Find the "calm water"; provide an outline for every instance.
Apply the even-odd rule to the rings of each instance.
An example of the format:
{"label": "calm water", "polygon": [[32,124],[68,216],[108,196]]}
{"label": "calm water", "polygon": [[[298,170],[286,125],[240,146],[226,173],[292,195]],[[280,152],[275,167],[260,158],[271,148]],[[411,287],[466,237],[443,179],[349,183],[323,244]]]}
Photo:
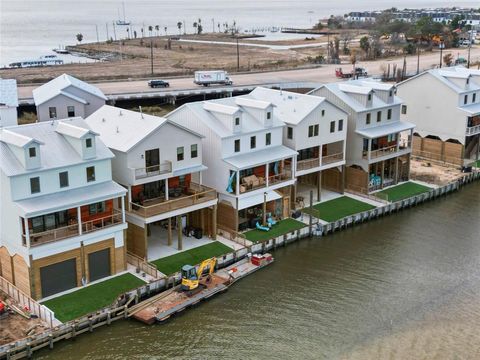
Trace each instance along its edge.
{"label": "calm water", "polygon": [[[241,29],[246,29],[276,26],[306,27],[315,24],[318,19],[334,14],[342,15],[354,10],[382,9],[394,6],[401,8],[452,6],[478,7],[478,0],[338,0],[334,1],[320,0],[246,0],[236,1],[214,0],[126,0],[126,19],[132,21],[133,28],[140,34],[141,25],[159,25],[162,33],[165,25],[169,34],[178,33],[177,21],[185,21],[188,32],[193,30],[192,23],[200,17],[206,31],[212,31],[212,18],[215,23],[226,23],[232,24],[234,20]],[[118,0],[0,0],[0,65],[4,65],[16,60],[33,58],[50,53],[52,48],[76,43],[76,33],[83,33],[85,42],[96,41],[96,25],[100,40],[107,39],[107,24],[110,37],[114,37],[112,22],[121,16],[122,1]],[[116,27],[117,36],[126,37],[126,27]]]}
{"label": "calm water", "polygon": [[248,359],[479,359],[480,352],[480,182],[443,199],[327,237],[301,241],[275,252],[276,262],[271,266],[239,282],[226,293],[211,300],[163,325],[144,326],[134,321],[121,321],[109,327],[58,345],[55,351],[42,351],[37,359],[115,359],[119,358],[138,359],[148,358],[165,359],[211,359],[215,358]]}

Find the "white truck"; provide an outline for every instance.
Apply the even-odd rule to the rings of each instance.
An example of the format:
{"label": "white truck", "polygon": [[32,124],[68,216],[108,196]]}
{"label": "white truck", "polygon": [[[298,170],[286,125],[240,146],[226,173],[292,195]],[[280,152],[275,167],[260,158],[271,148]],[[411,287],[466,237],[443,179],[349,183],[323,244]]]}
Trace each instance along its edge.
{"label": "white truck", "polygon": [[213,71],[196,71],[194,75],[194,83],[199,85],[208,86],[213,84],[228,85],[232,85],[233,83],[229,76],[227,72],[223,70],[215,70]]}

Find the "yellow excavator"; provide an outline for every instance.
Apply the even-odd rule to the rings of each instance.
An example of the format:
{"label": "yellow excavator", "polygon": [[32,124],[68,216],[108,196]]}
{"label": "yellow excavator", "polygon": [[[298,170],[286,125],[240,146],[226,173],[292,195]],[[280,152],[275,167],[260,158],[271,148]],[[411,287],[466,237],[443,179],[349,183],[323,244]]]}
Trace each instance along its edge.
{"label": "yellow excavator", "polygon": [[[211,281],[215,266],[217,261],[215,257],[205,260],[197,267],[189,265],[184,265],[181,270],[182,278],[181,289],[185,291],[190,291],[198,288],[200,281],[205,278],[207,284]],[[203,273],[206,267],[210,267],[207,275],[203,277]]]}

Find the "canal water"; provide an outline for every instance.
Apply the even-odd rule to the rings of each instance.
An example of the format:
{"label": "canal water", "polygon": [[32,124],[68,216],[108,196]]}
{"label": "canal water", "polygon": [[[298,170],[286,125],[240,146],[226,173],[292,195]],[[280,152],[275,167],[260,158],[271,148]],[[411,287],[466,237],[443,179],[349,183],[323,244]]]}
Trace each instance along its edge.
{"label": "canal water", "polygon": [[37,359],[89,359],[98,358],[213,359],[218,358],[241,359],[460,359],[479,359],[480,353],[480,183],[476,182],[447,197],[322,238],[303,240],[275,252],[276,262],[271,266],[235,284],[228,292],[209,301],[163,325],[145,326],[133,321],[121,321],[72,341],[59,343],[54,351],[45,350],[37,354]]}

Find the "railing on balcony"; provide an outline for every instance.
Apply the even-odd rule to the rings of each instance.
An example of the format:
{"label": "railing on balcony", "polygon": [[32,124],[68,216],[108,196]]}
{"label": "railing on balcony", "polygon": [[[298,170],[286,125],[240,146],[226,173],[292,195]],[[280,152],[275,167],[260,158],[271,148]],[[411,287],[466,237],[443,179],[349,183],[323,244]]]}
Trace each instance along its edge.
{"label": "railing on balcony", "polygon": [[106,228],[112,226],[122,223],[122,212],[114,209],[112,214],[107,216],[92,220],[82,222],[82,233],[88,233]]}
{"label": "railing on balcony", "polygon": [[292,178],[292,176],[291,171],[287,170],[283,172],[282,173],[270,176],[269,175],[268,182],[269,186],[286,181],[291,180]]}
{"label": "railing on balcony", "polygon": [[166,161],[162,163],[161,164],[142,168],[131,168],[131,169],[134,173],[135,180],[156,176],[172,172],[172,164],[170,161]]}
{"label": "railing on balcony", "polygon": [[[372,149],[370,158],[372,159],[380,157],[393,153],[397,151],[397,145],[393,145],[391,146],[385,147],[377,150],[373,150]],[[368,159],[368,150],[364,150],[363,153],[363,157],[364,159]]]}
{"label": "railing on balcony", "polygon": [[[30,233],[30,247],[38,246],[43,244],[60,240],[79,235],[79,229],[78,224],[70,225],[49,230],[41,232],[35,233]],[[27,235],[23,234],[23,245],[25,246],[27,245],[26,236]]]}
{"label": "railing on balcony", "polygon": [[343,160],[344,156],[343,157],[343,152],[339,152],[341,153],[329,154],[331,155],[322,156],[322,165],[330,164],[333,163],[338,162]]}
{"label": "railing on balcony", "polygon": [[164,198],[160,198],[145,200],[142,205],[132,201],[131,206],[131,212],[144,217],[148,217],[162,214],[168,212],[205,202],[216,199],[217,195],[215,190],[202,185],[191,183],[186,193],[175,199],[165,200]]}
{"label": "railing on balcony", "polygon": [[297,171],[302,171],[307,170],[321,166],[320,165],[320,159],[318,158],[310,158],[312,159],[298,160],[297,163]]}
{"label": "railing on balcony", "polygon": [[479,133],[480,133],[480,123],[479,125],[467,127],[466,130],[466,135],[468,136],[475,135]]}

